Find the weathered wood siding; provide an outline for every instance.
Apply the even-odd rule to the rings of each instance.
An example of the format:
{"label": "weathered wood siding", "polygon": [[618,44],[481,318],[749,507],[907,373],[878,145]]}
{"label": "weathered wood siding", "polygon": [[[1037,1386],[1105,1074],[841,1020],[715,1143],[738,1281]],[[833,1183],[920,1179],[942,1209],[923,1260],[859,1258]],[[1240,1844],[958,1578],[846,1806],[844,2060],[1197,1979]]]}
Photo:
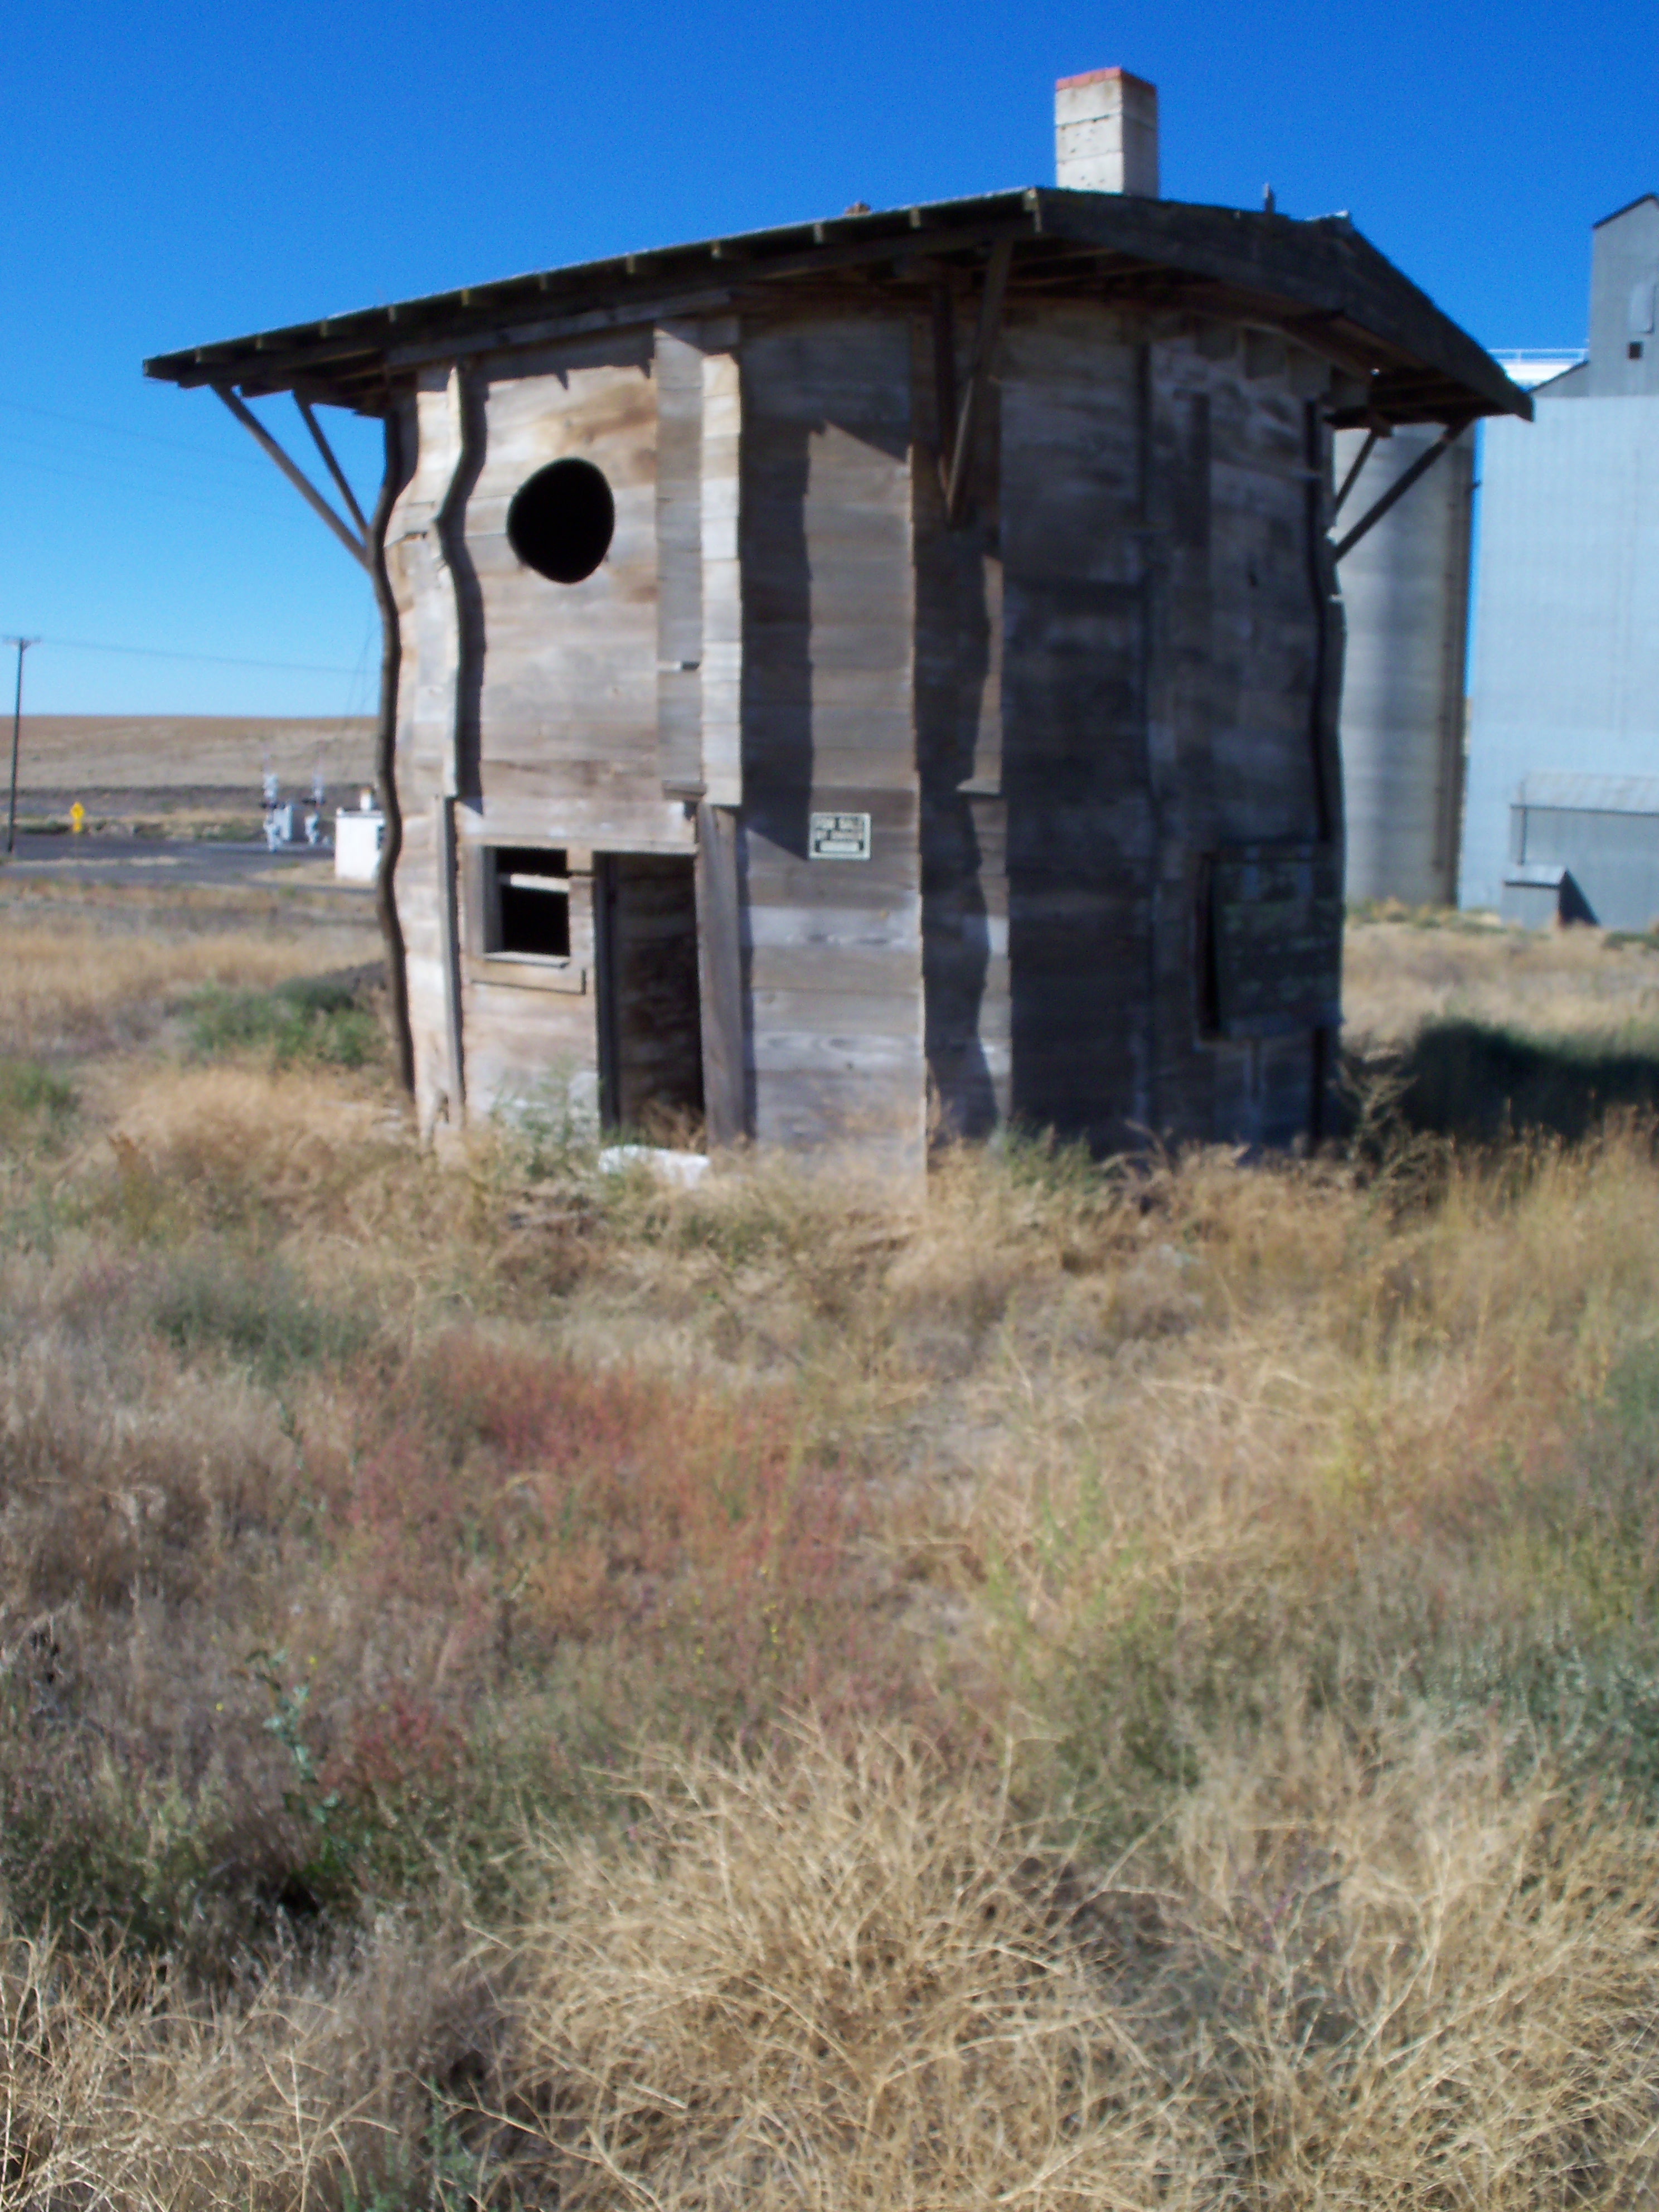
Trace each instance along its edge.
{"label": "weathered wood siding", "polygon": [[[914,731],[910,333],[906,315],[821,313],[746,337],[742,356],[743,764],[742,893],[751,1127],[758,1140],[806,1148],[854,1143],[872,1167],[919,1173],[925,1139],[918,800]],[[872,847],[869,860],[810,860],[808,820],[813,811],[869,813]]]}
{"label": "weathered wood siding", "polygon": [[741,374],[735,323],[703,325],[701,551],[702,627],[702,686],[703,775],[706,797],[711,805],[735,808],[743,799],[743,569],[740,535],[742,447]]}
{"label": "weathered wood siding", "polygon": [[404,451],[412,460],[411,475],[392,512],[387,532],[387,568],[399,618],[401,652],[396,747],[396,776],[404,840],[392,881],[404,939],[419,1124],[428,1133],[440,1120],[460,1121],[461,1080],[452,1052],[451,969],[447,937],[448,893],[441,866],[439,808],[453,788],[452,767],[461,657],[461,627],[447,540],[453,494],[463,464],[465,388],[448,371],[427,372],[402,421]]}
{"label": "weathered wood siding", "polygon": [[1002,348],[1001,535],[1005,588],[1003,789],[1006,805],[1012,1037],[1012,1109],[1023,1121],[1111,1144],[1150,1121],[1152,1108],[1146,1004],[1152,975],[1152,888],[1157,839],[1149,769],[1149,567],[1143,529],[1141,473],[1143,353],[1109,310],[1071,305],[1012,317]]}
{"label": "weathered wood siding", "polygon": [[703,353],[692,338],[672,329],[660,329],[655,333],[654,356],[659,415],[656,488],[658,583],[656,680],[659,773],[665,790],[697,799],[704,793],[702,669],[703,647],[702,532],[702,499]]}
{"label": "weathered wood siding", "polygon": [[915,395],[915,742],[919,776],[927,1059],[931,1105],[942,1133],[981,1138],[1007,1121],[1012,1109],[1012,1012],[1009,985],[1006,813],[1002,780],[1003,567],[1000,533],[1000,427],[997,384],[990,385],[971,453],[969,506],[961,527],[947,528],[940,465],[955,426],[939,418],[938,349],[948,332],[959,391],[966,377],[972,331],[971,302],[963,300],[912,321],[912,368]]}
{"label": "weathered wood siding", "polygon": [[[650,331],[566,347],[542,362],[514,361],[511,374],[484,380],[485,446],[477,481],[465,504],[465,545],[487,608],[487,646],[480,676],[481,781],[484,804],[522,799],[549,810],[549,826],[575,832],[568,806],[661,801],[658,750],[657,396]],[[505,534],[508,507],[519,488],[542,466],[568,456],[593,462],[609,481],[616,506],[616,532],[608,555],[593,574],[573,586],[554,583],[520,564]]]}
{"label": "weathered wood siding", "polygon": [[[637,331],[427,374],[408,427],[416,472],[394,518],[389,551],[404,627],[398,766],[407,829],[397,886],[408,945],[422,1121],[459,1115],[464,1054],[469,1104],[480,1110],[556,1083],[592,1097],[599,1060],[597,958],[589,957],[583,988],[550,989],[534,969],[489,960],[444,848],[477,857],[494,843],[541,842],[603,854],[693,853],[696,797],[705,787],[729,805],[742,795],[737,725],[741,663],[736,326],[728,321],[677,331]],[[556,586],[520,564],[505,534],[511,498],[537,468],[572,453],[594,461],[617,502],[617,532],[605,562],[580,585]],[[687,981],[693,1036],[698,1015],[696,920],[689,908],[672,919],[682,938],[663,970]],[[585,875],[572,903],[572,933],[592,932],[591,877]],[[699,1085],[676,1066],[667,1103],[689,1106]],[[643,1080],[622,1082],[616,1104],[631,1113],[644,1096]]]}
{"label": "weathered wood siding", "polygon": [[[1206,855],[1254,840],[1334,838],[1334,687],[1340,653],[1322,538],[1328,440],[1311,404],[1329,375],[1315,358],[1249,333],[1079,305],[1012,308],[1000,347],[997,450],[976,454],[967,526],[945,533],[933,474],[917,465],[917,740],[922,785],[929,1071],[946,1126],[976,1133],[1010,1115],[1105,1146],[1134,1144],[1146,1134],[1281,1142],[1309,1127],[1322,1048],[1314,1033],[1239,1043],[1206,1034],[1200,896]],[[921,331],[914,349],[919,392],[933,372]]]}
{"label": "weathered wood siding", "polygon": [[[684,836],[684,810],[664,802],[658,750],[657,386],[648,330],[565,345],[482,369],[484,448],[465,511],[465,543],[484,610],[485,648],[478,674],[479,788],[466,833],[477,842],[536,841],[602,851]],[[512,1096],[561,1091],[581,1105],[596,1094],[599,1044],[597,957],[581,995],[544,992],[507,967],[469,977],[462,1014],[470,1066],[469,1104],[486,1109]],[[519,488],[540,467],[568,456],[591,460],[607,478],[616,506],[616,531],[609,553],[594,574],[573,586],[553,583],[520,562],[505,533],[509,506]],[[582,912],[591,878],[572,891],[573,938],[592,920]]]}
{"label": "weathered wood siding", "polygon": [[[1151,498],[1170,616],[1169,695],[1176,737],[1166,808],[1171,845],[1197,854],[1271,839],[1340,844],[1335,718],[1340,674],[1340,621],[1325,539],[1330,441],[1317,404],[1329,386],[1328,366],[1273,335],[1212,325],[1158,347]],[[1171,920],[1161,939],[1158,996],[1160,1114],[1173,1124],[1241,1141],[1285,1144],[1316,1124],[1326,1067],[1323,1041],[1312,1031],[1238,1044],[1194,1040],[1193,885],[1177,886],[1173,850],[1166,847],[1166,906]],[[1200,544],[1194,490],[1200,473],[1208,478],[1210,514]]]}
{"label": "weathered wood siding", "polygon": [[[1014,1117],[1111,1146],[1158,1134],[1279,1142],[1307,1128],[1329,1041],[1317,1033],[1221,1039],[1206,1018],[1203,894],[1212,856],[1241,845],[1340,836],[1334,727],[1341,638],[1324,534],[1329,442],[1317,410],[1328,369],[1276,337],[1081,302],[1009,301],[969,461],[966,514],[950,529],[939,483],[941,357],[963,380],[977,303],[969,288],[943,313],[801,304],[788,319],[646,327],[426,373],[408,416],[413,474],[395,510],[388,556],[404,628],[398,766],[406,829],[396,885],[407,939],[421,1112],[426,1126],[556,1082],[592,1099],[604,1048],[614,1111],[705,1102],[715,1134],[810,1149],[853,1145],[875,1166],[919,1172],[930,1103],[944,1128],[981,1136]],[[464,887],[493,843],[570,848],[572,972],[555,979],[486,958]],[[583,584],[562,587],[521,567],[505,536],[510,500],[538,467],[574,453],[603,469],[617,507],[611,555]],[[814,812],[869,815],[869,860],[811,859]],[[606,947],[605,891],[634,870],[651,915]],[[600,1038],[605,963],[623,988]]]}

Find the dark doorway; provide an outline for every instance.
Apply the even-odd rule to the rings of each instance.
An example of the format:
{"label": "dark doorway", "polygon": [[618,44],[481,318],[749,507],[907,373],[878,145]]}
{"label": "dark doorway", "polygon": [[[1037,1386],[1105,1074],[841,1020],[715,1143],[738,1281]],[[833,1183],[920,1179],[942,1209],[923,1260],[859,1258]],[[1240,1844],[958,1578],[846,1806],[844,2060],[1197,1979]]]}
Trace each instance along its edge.
{"label": "dark doorway", "polygon": [[703,1100],[694,863],[690,856],[612,854],[594,857],[599,1005],[601,1112],[604,1124],[659,1142],[700,1140]]}

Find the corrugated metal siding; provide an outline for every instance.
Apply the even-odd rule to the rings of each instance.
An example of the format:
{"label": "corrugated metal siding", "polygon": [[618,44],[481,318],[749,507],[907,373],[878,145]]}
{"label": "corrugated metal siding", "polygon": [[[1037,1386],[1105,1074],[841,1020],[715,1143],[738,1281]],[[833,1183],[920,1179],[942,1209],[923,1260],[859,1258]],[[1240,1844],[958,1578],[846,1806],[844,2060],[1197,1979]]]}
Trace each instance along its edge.
{"label": "corrugated metal siding", "polygon": [[1522,778],[1515,803],[1524,809],[1547,808],[1574,811],[1659,816],[1659,777],[1603,775],[1586,774],[1543,772]]}
{"label": "corrugated metal siding", "polygon": [[1564,871],[1570,873],[1588,911],[1579,917],[1610,927],[1645,930],[1659,915],[1659,813],[1519,805],[1511,810],[1510,864],[1505,874],[1505,890],[1541,869],[1559,878]]}
{"label": "corrugated metal siding", "polygon": [[1646,778],[1659,756],[1659,398],[1549,399],[1540,398],[1535,424],[1496,421],[1486,431],[1476,641],[1460,900],[1464,906],[1498,907],[1509,846],[1509,811],[1521,781],[1545,773]]}

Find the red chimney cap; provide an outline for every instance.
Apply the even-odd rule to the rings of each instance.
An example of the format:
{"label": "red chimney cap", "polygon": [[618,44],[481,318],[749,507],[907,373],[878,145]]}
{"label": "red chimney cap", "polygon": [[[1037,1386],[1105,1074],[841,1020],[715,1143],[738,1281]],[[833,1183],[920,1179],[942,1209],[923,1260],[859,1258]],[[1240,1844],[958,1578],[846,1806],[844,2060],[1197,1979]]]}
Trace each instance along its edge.
{"label": "red chimney cap", "polygon": [[1118,66],[1097,70],[1056,80],[1055,90],[1071,88],[1110,78],[1120,78],[1156,94],[1156,85]]}

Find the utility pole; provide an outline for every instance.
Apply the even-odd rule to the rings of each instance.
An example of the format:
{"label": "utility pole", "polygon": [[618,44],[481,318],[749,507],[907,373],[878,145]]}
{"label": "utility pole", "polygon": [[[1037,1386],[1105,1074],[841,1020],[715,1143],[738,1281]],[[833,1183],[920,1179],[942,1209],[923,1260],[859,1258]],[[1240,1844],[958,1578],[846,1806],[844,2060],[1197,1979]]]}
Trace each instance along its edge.
{"label": "utility pole", "polygon": [[17,648],[17,660],[10,779],[10,789],[6,850],[9,856],[14,852],[15,845],[21,723],[21,707],[24,654],[32,645],[41,641],[39,637],[9,636],[3,641]]}

